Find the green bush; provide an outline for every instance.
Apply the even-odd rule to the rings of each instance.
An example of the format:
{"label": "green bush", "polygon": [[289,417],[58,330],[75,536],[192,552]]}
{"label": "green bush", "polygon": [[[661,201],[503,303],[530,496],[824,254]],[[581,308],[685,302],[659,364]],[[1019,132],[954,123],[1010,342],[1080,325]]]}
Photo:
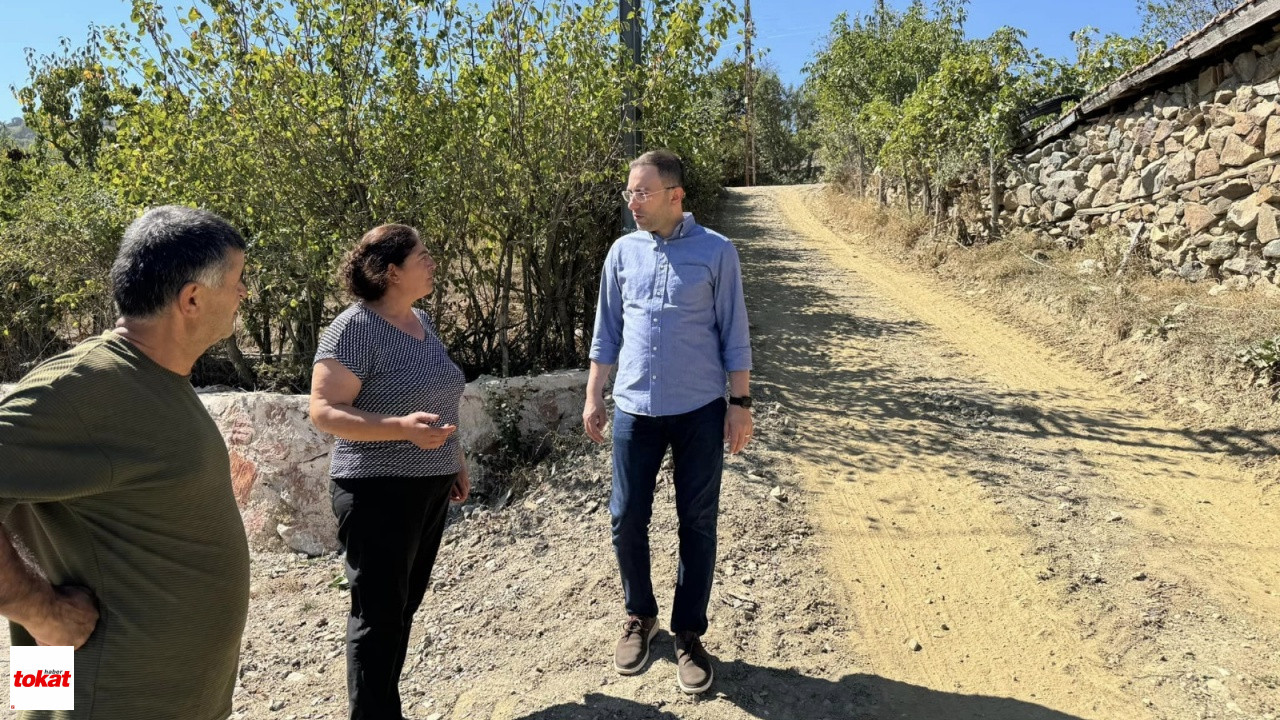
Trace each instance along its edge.
{"label": "green bush", "polygon": [[0,317],[4,318],[3,340],[0,344],[0,374],[10,380],[22,375],[37,361],[91,335],[100,333],[114,324],[115,314],[109,291],[109,273],[123,229],[136,214],[90,172],[75,170],[66,165],[54,164],[43,169],[29,191],[15,205],[14,219],[0,227]]}

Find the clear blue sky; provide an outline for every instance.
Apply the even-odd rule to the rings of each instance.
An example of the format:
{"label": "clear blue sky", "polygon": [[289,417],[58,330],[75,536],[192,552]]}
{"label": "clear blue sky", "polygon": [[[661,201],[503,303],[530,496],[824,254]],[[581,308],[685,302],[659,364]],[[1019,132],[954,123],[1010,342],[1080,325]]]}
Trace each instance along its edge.
{"label": "clear blue sky", "polygon": [[[30,46],[42,54],[56,51],[59,37],[69,37],[76,45],[84,41],[88,24],[111,25],[126,21],[130,12],[128,0],[19,0],[0,7],[0,121],[21,114],[9,87],[21,85],[28,79],[23,49]],[[967,28],[971,37],[983,37],[1005,24],[1027,31],[1027,44],[1051,56],[1073,57],[1073,46],[1068,36],[1071,31],[1089,24],[1104,31],[1132,35],[1139,30],[1138,0],[971,0]],[[827,32],[831,22],[839,12],[864,13],[874,6],[875,0],[752,0],[753,15],[757,26],[757,44],[770,49],[767,60],[787,83],[798,83],[802,77],[801,70]],[[890,0],[892,6],[905,7],[908,0]],[[168,7],[178,3],[168,0]]]}

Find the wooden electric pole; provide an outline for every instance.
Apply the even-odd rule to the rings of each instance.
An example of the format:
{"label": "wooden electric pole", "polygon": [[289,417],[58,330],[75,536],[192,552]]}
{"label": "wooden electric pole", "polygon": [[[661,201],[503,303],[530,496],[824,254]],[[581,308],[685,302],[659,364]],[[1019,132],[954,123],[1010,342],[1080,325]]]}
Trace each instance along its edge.
{"label": "wooden electric pole", "polygon": [[[642,33],[640,25],[641,0],[619,0],[620,40],[624,50],[624,64],[629,74],[642,65]],[[629,77],[623,86],[623,101],[621,121],[623,153],[628,162],[638,156],[642,140],[639,127],[640,113],[636,105],[635,90]],[[633,216],[624,201],[622,209],[623,230],[629,232],[636,229]]]}
{"label": "wooden electric pole", "polygon": [[751,14],[750,0],[744,0],[744,51],[745,55],[744,70],[745,121],[746,125],[744,181],[747,187],[753,186],[756,181],[756,161],[755,138],[754,105],[753,99],[754,89],[754,80],[752,46],[752,39],[754,35],[754,26]]}

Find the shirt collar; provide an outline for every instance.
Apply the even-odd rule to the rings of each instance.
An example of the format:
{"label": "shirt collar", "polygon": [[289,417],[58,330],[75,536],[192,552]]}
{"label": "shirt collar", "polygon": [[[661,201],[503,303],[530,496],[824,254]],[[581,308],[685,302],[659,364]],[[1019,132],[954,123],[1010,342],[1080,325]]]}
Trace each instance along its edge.
{"label": "shirt collar", "polygon": [[[687,234],[695,225],[693,214],[691,212],[685,211],[680,222],[675,227],[670,237],[665,239],[667,242],[679,239]],[[650,232],[651,237],[655,242],[665,240],[657,232]]]}

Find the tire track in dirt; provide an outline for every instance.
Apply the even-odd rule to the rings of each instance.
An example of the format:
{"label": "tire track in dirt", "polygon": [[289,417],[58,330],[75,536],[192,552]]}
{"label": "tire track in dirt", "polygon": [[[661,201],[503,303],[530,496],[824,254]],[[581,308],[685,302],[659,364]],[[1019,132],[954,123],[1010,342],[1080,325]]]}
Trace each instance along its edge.
{"label": "tire track in dirt", "polygon": [[[1016,698],[1087,718],[1184,717],[1199,701],[1196,687],[1175,698],[1168,687],[1197,661],[1234,666],[1232,673],[1276,665],[1264,647],[1280,607],[1280,537],[1271,500],[1250,475],[1224,459],[1231,450],[1258,450],[1227,433],[1193,433],[1166,423],[1029,336],[1006,327],[831,231],[808,209],[814,188],[761,188],[732,193],[729,235],[762,240],[741,243],[757,356],[757,373],[766,392],[806,418],[794,440],[795,459],[826,530],[833,583],[848,597],[855,650],[876,674],[938,690]],[[1249,687],[1232,688],[1246,705],[1254,700]],[[1194,657],[1179,664],[1167,660],[1174,651]],[[924,718],[939,708],[903,708]],[[916,653],[904,648],[909,637],[925,647]],[[1199,614],[1224,619],[1215,630]]]}

